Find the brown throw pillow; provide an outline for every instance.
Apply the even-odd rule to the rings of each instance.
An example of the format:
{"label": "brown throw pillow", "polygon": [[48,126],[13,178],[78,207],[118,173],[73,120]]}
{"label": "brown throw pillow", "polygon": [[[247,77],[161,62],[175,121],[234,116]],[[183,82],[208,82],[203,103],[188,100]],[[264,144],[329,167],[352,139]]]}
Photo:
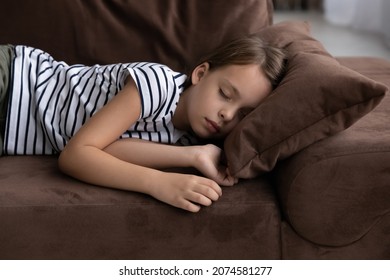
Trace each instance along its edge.
{"label": "brown throw pillow", "polygon": [[286,49],[288,56],[288,61],[285,75],[279,85],[268,98],[246,117],[238,125],[226,139],[224,145],[228,166],[232,175],[241,178],[251,178],[273,169],[277,162],[290,156],[313,143],[345,129],[369,112],[381,101],[387,89],[385,86],[339,64],[336,59],[329,55],[320,43],[310,36],[308,24],[303,22],[287,22],[268,27],[260,31],[258,35],[273,44]]}

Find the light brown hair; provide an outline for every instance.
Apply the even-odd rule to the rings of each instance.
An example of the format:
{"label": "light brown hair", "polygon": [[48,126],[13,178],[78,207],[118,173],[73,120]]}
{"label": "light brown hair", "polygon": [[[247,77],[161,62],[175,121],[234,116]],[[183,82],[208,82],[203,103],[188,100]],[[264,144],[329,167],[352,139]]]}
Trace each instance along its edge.
{"label": "light brown hair", "polygon": [[[201,59],[198,65],[204,62],[208,62],[210,66],[210,71],[229,65],[242,65],[255,64],[259,65],[262,70],[271,83],[274,89],[278,85],[284,72],[286,56],[283,49],[272,46],[268,44],[258,36],[254,35],[251,35],[246,37],[240,38],[232,41],[219,47],[212,52]],[[191,81],[187,80],[187,86],[191,85]]]}

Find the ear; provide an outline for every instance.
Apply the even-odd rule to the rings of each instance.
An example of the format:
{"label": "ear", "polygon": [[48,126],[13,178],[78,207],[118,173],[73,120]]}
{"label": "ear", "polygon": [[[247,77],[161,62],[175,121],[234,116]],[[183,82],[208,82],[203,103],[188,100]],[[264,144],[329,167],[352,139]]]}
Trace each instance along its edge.
{"label": "ear", "polygon": [[205,76],[209,69],[209,64],[208,62],[204,62],[196,67],[192,72],[191,76],[191,80],[193,85],[197,84],[201,79]]}

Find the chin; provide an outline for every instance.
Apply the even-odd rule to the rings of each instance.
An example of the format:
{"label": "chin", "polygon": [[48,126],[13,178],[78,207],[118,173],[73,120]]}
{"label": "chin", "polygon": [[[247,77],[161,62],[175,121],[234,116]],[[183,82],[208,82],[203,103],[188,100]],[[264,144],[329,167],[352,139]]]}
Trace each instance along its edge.
{"label": "chin", "polygon": [[227,135],[227,133],[213,133],[208,130],[205,127],[201,126],[202,127],[192,128],[192,132],[199,138],[207,140],[217,140],[224,139]]}

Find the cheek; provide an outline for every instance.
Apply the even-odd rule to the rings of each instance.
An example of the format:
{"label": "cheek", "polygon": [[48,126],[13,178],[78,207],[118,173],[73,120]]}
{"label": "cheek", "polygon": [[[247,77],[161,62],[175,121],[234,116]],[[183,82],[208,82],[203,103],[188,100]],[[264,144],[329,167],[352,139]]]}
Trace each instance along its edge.
{"label": "cheek", "polygon": [[218,109],[220,106],[220,105],[217,99],[211,94],[206,94],[199,96],[200,98],[196,101],[198,105],[198,108],[197,108],[199,112],[207,113],[208,114],[217,113]]}

